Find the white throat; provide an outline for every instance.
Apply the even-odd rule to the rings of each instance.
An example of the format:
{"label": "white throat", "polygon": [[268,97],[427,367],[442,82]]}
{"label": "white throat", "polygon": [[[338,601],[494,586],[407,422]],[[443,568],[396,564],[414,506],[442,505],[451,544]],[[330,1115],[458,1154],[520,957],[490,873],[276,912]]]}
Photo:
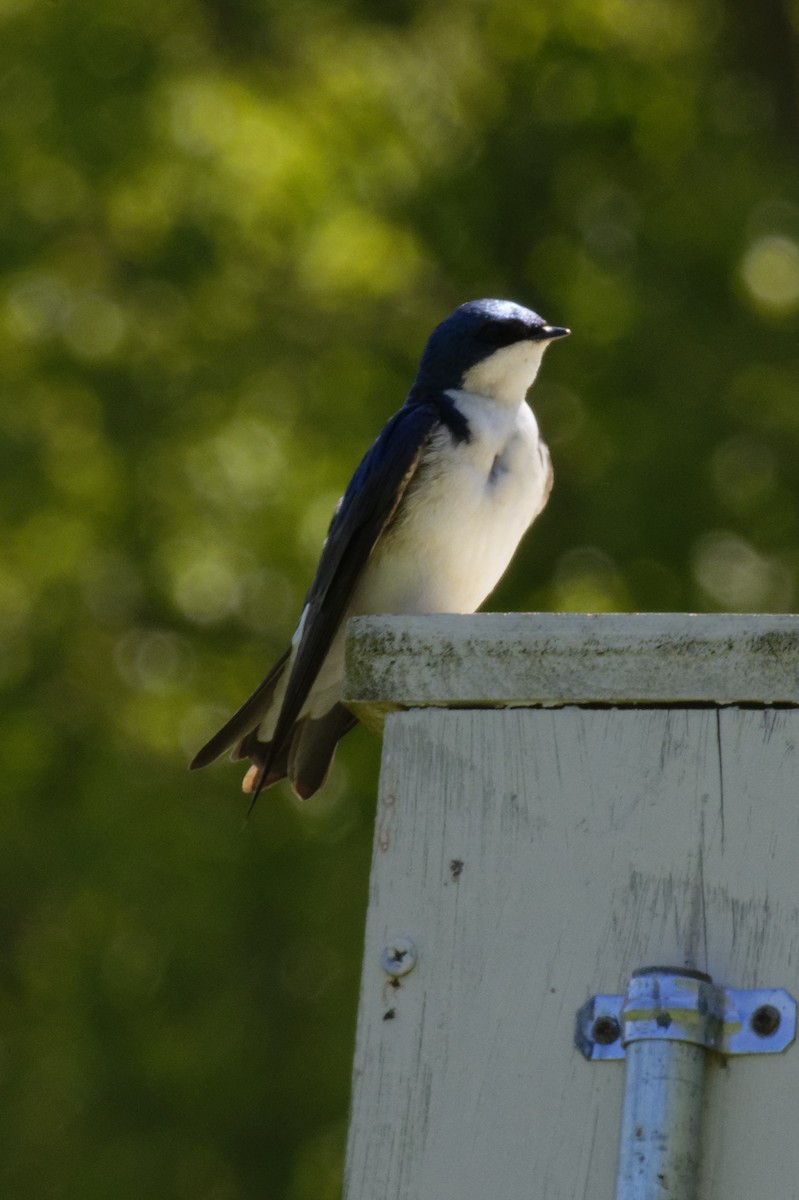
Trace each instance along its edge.
{"label": "white throat", "polygon": [[543,341],[523,341],[500,349],[465,372],[460,386],[463,391],[488,397],[503,404],[515,407],[524,401],[526,394],[536,377],[547,342]]}

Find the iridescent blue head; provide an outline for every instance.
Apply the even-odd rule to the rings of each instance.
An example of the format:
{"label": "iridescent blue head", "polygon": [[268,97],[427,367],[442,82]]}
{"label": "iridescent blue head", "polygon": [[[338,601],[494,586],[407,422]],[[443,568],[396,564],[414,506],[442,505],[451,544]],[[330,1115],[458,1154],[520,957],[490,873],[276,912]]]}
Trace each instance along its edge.
{"label": "iridescent blue head", "polygon": [[511,301],[485,299],[468,302],[460,306],[433,331],[423,352],[417,377],[417,386],[445,391],[460,390],[481,394],[504,403],[519,403],[534,380],[544,350],[551,340],[568,335],[569,329],[550,325],[539,315]]}

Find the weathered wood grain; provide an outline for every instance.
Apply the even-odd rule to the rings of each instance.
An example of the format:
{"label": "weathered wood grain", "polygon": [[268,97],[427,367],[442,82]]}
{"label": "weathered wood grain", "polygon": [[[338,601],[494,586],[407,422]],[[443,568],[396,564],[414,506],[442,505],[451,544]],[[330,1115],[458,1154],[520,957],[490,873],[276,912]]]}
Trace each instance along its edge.
{"label": "weathered wood grain", "polygon": [[799,617],[794,615],[586,614],[480,614],[472,616],[371,617],[354,619],[349,625],[346,694],[350,705],[365,723],[379,726],[386,711],[423,706],[520,706],[580,703],[781,703],[799,706]]}

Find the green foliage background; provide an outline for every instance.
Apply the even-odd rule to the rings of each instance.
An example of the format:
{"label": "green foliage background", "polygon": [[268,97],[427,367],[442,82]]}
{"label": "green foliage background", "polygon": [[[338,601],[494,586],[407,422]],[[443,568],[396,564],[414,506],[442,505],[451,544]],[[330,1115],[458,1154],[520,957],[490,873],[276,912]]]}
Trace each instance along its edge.
{"label": "green foliage background", "polygon": [[554,496],[491,604],[517,609],[790,609],[799,577],[799,339],[797,0],[344,0],[0,0],[0,457],[0,683],[3,689],[0,890],[0,1193],[29,1200],[153,1197],[330,1199],[339,1193],[379,744],[360,729],[344,742],[329,790],[303,808],[281,791],[264,798],[243,833],[238,770],[227,765],[189,777],[187,757],[256,682],[290,635],[334,501],[380,425],[403,400],[428,330],[460,301],[489,294],[519,299],[575,332],[548,355],[534,401],[557,467]]}

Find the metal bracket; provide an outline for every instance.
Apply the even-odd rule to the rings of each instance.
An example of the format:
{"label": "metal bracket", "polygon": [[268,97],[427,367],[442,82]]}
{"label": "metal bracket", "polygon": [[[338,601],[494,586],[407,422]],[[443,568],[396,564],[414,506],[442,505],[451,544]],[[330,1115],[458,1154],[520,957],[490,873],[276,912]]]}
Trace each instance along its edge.
{"label": "metal bracket", "polygon": [[594,994],[577,1012],[575,1043],[585,1057],[591,1061],[624,1059],[628,1043],[644,1040],[666,1040],[690,1043],[726,1055],[777,1053],[786,1049],[795,1039],[797,1003],[785,989],[727,989],[717,986],[704,973],[683,969],[653,967],[634,972],[625,995]]}
{"label": "metal bracket", "polygon": [[593,995],[577,1013],[575,1043],[588,1060],[625,1059],[624,1093],[615,1200],[654,1200],[668,1193],[684,1200],[697,1200],[699,1182],[701,1117],[708,1050],[723,1055],[774,1053],[785,1049],[795,1039],[796,1001],[783,989],[734,990],[718,987],[708,975],[691,969],[654,967],[634,972],[624,995]]}

